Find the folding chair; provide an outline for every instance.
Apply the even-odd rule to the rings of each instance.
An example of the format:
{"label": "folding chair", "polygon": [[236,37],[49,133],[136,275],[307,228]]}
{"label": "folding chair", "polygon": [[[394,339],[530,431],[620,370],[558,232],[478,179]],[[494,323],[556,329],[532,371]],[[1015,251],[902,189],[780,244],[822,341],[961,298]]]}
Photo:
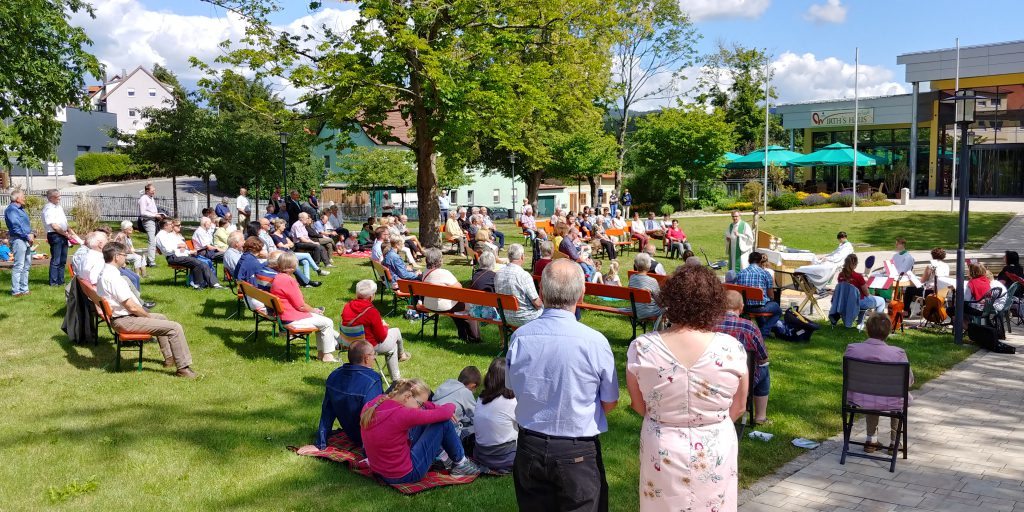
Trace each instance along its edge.
{"label": "folding chair", "polygon": [[751,428],[755,427],[755,417],[753,392],[754,384],[754,373],[756,370],[756,359],[757,355],[755,351],[746,350],[748,377],[748,390],[746,405],[746,422],[742,416],[736,424],[738,435],[741,439],[747,426]]}
{"label": "folding chair", "polygon": [[[340,339],[339,340],[340,344],[347,350],[355,343],[361,341],[366,341],[365,333],[365,329],[362,325],[356,326],[346,326],[342,324],[339,328]],[[375,355],[374,360],[378,370],[382,378],[385,389],[389,388],[390,384],[385,376],[380,363]]]}
{"label": "folding chair", "polygon": [[[903,459],[907,459],[907,420],[909,400],[910,372],[910,362],[876,362],[844,357],[843,362],[842,414],[843,418],[843,446],[840,464],[845,464],[846,457],[850,456],[891,462],[889,472],[894,472],[897,455],[902,450]],[[850,445],[866,446],[866,442],[855,442],[850,440],[853,425],[856,414],[865,414],[897,419],[896,435],[891,447],[891,454],[887,457],[851,452]],[[901,405],[889,410],[874,409],[862,407],[850,400],[851,392],[862,396],[857,398],[868,403],[888,399],[893,403]],[[887,430],[879,425],[879,431]]]}

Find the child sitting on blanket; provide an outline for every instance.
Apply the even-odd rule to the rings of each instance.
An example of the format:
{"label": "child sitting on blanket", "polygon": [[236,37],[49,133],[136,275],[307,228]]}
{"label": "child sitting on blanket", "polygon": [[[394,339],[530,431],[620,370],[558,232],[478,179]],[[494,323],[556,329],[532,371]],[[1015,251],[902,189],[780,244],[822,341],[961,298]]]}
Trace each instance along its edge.
{"label": "child sitting on blanket", "polygon": [[602,262],[599,260],[594,260],[594,271],[590,278],[590,282],[595,283],[603,283]]}
{"label": "child sitting on blanket", "polygon": [[456,406],[454,418],[459,422],[458,429],[461,438],[473,433],[474,412],[476,401],[474,393],[482,381],[481,373],[477,367],[471,365],[464,368],[460,373],[457,379],[448,379],[438,386],[437,390],[433,395],[432,400],[436,405],[452,404]]}
{"label": "child sitting on blanket", "polygon": [[9,244],[9,240],[6,233],[3,233],[2,238],[0,238],[0,261],[13,261],[13,255]]}
{"label": "child sitting on blanket", "polygon": [[618,274],[619,268],[619,262],[616,260],[611,260],[608,265],[608,271],[604,274],[603,279],[603,283],[607,285],[621,286],[621,282]]}
{"label": "child sitting on blanket", "polygon": [[517,403],[514,392],[506,386],[507,361],[503,356],[493,360],[488,369],[484,382],[484,388],[476,405],[475,422],[475,436],[473,452],[474,458],[492,471],[503,472],[511,471],[515,456],[517,446],[518,426],[515,419],[515,410]]}
{"label": "child sitting on blanket", "polygon": [[371,470],[389,484],[413,483],[422,480],[426,475],[433,461],[443,450],[455,464],[451,471],[452,476],[478,475],[482,470],[467,457],[452,419],[455,409],[454,404],[438,405],[428,401],[430,390],[421,379],[402,379],[395,381],[390,392],[375,399],[363,408],[360,419],[361,432],[368,463]]}

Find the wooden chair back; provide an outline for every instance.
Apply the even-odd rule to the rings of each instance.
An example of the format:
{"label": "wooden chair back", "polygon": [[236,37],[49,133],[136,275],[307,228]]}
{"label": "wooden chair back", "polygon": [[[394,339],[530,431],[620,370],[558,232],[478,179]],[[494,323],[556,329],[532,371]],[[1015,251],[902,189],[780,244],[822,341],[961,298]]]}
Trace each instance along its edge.
{"label": "wooden chair back", "polygon": [[514,296],[487,292],[465,288],[458,288],[406,280],[398,280],[399,291],[418,297],[428,297],[448,300],[512,311],[519,310],[518,302]]}
{"label": "wooden chair back", "polygon": [[[658,282],[659,286],[664,286],[670,276],[665,275],[657,274],[652,272],[648,272],[647,275],[652,278]],[[640,272],[635,270],[627,270],[627,279]]]}
{"label": "wooden chair back", "polygon": [[589,282],[585,284],[585,296],[596,296],[622,300],[631,300],[638,304],[654,302],[650,291],[645,289],[633,288],[622,286],[608,285],[601,283],[591,283]]}
{"label": "wooden chair back", "polygon": [[748,301],[758,301],[765,300],[764,291],[760,288],[740,285],[725,283],[723,283],[723,289],[736,291],[742,295],[745,304]]}

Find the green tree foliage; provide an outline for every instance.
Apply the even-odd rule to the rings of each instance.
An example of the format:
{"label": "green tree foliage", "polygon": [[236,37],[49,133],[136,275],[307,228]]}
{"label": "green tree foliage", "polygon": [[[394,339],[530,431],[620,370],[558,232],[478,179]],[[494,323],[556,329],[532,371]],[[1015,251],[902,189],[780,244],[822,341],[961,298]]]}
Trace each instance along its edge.
{"label": "green tree foliage", "polygon": [[636,166],[646,177],[645,182],[658,187],[662,186],[671,190],[671,184],[681,188],[685,179],[705,184],[721,176],[722,155],[734,144],[733,127],[726,121],[724,113],[720,111],[709,113],[698,106],[680,108],[664,109],[659,113],[645,117],[637,123],[637,132],[633,135],[634,147],[631,158]]}
{"label": "green tree foliage", "polygon": [[[723,111],[727,122],[734,126],[739,150],[744,153],[764,145],[765,116],[764,108],[767,54],[764,50],[736,44],[729,45],[720,41],[716,52],[704,58],[704,71],[697,84],[697,101]],[[770,116],[770,140],[774,143],[782,143],[785,135],[777,116]],[[769,84],[769,95],[773,100],[777,97],[775,88]],[[788,145],[788,139],[783,141]]]}
{"label": "green tree foliage", "polygon": [[590,205],[597,205],[597,189],[596,178],[603,173],[614,171],[617,165],[618,145],[614,137],[603,132],[599,127],[593,126],[568,134],[557,134],[551,145],[553,158],[548,170],[548,175],[572,181],[587,181],[590,186]]}
{"label": "green tree foliage", "polygon": [[621,174],[628,149],[627,133],[630,126],[631,110],[638,101],[670,98],[676,94],[679,81],[685,78],[681,73],[683,69],[693,64],[695,56],[695,46],[699,37],[689,18],[680,8],[678,0],[619,0],[618,38],[613,46],[614,59],[613,90],[615,97],[615,111],[611,117],[618,146],[617,163],[615,170],[615,189],[620,188]]}
{"label": "green tree foliage", "polygon": [[[416,167],[414,155],[411,151],[399,150],[376,149],[364,147],[356,147],[342,156],[338,163],[339,168],[333,175],[334,179],[346,183],[349,189],[355,191],[368,191],[380,188],[412,188],[416,182]],[[469,177],[460,167],[446,166],[444,157],[438,157],[439,188],[455,188],[472,183]]]}
{"label": "green tree foliage", "polygon": [[[575,56],[577,47],[590,44],[590,53],[602,54],[594,28],[603,25],[614,10],[600,0],[546,0],[542,2],[451,0],[431,2],[398,2],[391,0],[367,0],[359,3],[360,18],[350,30],[341,33],[322,26],[319,33],[301,36],[279,31],[267,18],[278,6],[274,0],[206,0],[241,14],[248,21],[247,32],[239,47],[220,60],[231,65],[246,65],[259,76],[283,77],[309,93],[302,98],[311,114],[320,116],[333,127],[348,127],[358,120],[376,140],[406,143],[415,155],[420,217],[428,220],[420,224],[419,239],[427,245],[437,246],[439,229],[437,154],[445,154],[451,165],[474,161],[481,155],[480,141],[486,136],[496,141],[489,146],[518,152],[529,140],[514,140],[523,133],[517,129],[532,113],[521,102],[533,98],[545,109],[552,92],[571,94],[572,77],[556,77],[545,62],[564,60],[566,51]],[[411,142],[402,142],[384,123],[387,113],[398,107],[410,126]],[[320,2],[311,2],[310,9],[320,9]],[[593,97],[584,97],[580,101],[592,102]],[[547,86],[565,83],[550,90]]]}
{"label": "green tree foliage", "polygon": [[84,76],[100,77],[102,71],[98,60],[83,48],[91,44],[83,29],[68,24],[71,13],[85,12],[94,16],[90,5],[81,0],[26,1],[0,1],[0,48],[4,52],[0,62],[0,121],[0,160],[5,164],[14,156],[24,167],[37,167],[41,161],[50,158],[59,142],[61,124],[55,117],[57,110],[70,105],[88,105]]}
{"label": "green tree foliage", "polygon": [[186,91],[181,85],[176,75],[170,69],[163,66],[158,63],[154,63],[152,73],[156,79],[163,83],[171,86],[174,92],[175,98],[185,95]]}

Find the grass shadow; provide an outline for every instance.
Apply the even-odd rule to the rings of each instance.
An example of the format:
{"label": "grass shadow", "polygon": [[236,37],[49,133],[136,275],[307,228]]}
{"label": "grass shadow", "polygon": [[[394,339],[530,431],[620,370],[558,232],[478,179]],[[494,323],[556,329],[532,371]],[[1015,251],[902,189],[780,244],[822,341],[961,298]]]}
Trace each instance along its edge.
{"label": "grass shadow", "polygon": [[284,340],[282,335],[275,337],[271,334],[271,325],[261,322],[259,332],[252,336],[251,323],[244,328],[235,329],[213,326],[204,326],[206,332],[223,341],[225,346],[233,351],[244,359],[253,360],[267,359],[286,363]]}

